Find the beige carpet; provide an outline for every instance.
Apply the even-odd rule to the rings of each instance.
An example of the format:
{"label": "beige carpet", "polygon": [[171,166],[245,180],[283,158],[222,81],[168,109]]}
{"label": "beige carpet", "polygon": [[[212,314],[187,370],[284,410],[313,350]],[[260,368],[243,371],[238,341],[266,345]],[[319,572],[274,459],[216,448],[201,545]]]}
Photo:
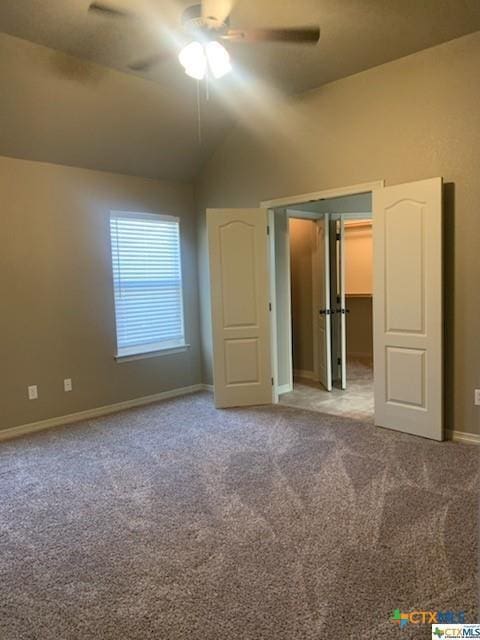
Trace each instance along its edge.
{"label": "beige carpet", "polygon": [[341,418],[283,407],[216,411],[208,394],[199,394],[47,432],[0,445],[0,640],[228,640],[298,640],[431,638],[430,627],[400,629],[388,619],[395,608],[449,609],[465,611],[470,622],[477,618],[477,584],[479,449],[473,446],[428,441],[383,430]]}

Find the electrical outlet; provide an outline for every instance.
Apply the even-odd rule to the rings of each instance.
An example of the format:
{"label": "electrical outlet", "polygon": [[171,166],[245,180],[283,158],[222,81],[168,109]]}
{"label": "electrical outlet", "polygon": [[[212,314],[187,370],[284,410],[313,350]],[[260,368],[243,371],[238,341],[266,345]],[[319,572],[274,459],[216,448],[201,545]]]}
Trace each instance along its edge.
{"label": "electrical outlet", "polygon": [[72,390],[72,380],[70,379],[64,379],[64,391],[67,392],[71,392]]}
{"label": "electrical outlet", "polygon": [[474,404],[476,405],[480,405],[480,389],[475,389],[474,396]]}
{"label": "electrical outlet", "polygon": [[36,400],[38,397],[38,390],[36,385],[30,385],[32,386],[28,386],[28,396],[29,400]]}

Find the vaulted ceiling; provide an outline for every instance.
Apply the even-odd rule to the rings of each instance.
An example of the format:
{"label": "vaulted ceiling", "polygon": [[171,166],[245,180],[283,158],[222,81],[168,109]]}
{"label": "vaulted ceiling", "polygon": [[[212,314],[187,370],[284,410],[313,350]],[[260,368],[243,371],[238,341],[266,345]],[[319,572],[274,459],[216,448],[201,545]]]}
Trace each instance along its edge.
{"label": "vaulted ceiling", "polygon": [[[288,93],[300,92],[480,29],[480,0],[241,0],[235,0],[231,15],[231,27],[321,25],[321,40],[317,47],[230,44],[235,69],[231,77],[223,79],[207,100],[203,89],[200,97],[202,130],[199,138],[196,82],[185,76],[174,57],[148,73],[133,75],[127,64],[153,52],[175,50],[174,35],[178,31],[181,13],[190,0],[115,0],[116,5],[137,9],[145,19],[112,19],[86,11],[91,0],[4,0],[0,5],[0,31],[15,37],[0,36],[0,79],[3,97],[0,103],[0,154],[5,154],[156,177],[188,179],[195,175],[237,116],[232,106],[249,99],[248,82],[259,82]],[[207,0],[210,14],[225,10],[234,0]]]}

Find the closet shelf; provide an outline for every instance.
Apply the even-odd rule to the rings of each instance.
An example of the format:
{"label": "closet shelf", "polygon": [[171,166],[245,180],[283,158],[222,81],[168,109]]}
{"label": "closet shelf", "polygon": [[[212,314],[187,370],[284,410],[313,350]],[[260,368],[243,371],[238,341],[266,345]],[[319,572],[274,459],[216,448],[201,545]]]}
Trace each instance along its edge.
{"label": "closet shelf", "polygon": [[355,298],[373,298],[372,293],[350,293],[346,292],[346,297]]}

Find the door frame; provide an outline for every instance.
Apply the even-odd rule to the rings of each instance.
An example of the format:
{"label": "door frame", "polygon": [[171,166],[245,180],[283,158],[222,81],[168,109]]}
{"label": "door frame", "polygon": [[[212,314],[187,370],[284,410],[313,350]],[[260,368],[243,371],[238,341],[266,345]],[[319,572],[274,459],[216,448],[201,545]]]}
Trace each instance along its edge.
{"label": "door frame", "polygon": [[[269,253],[268,258],[270,274],[270,298],[272,307],[270,317],[271,328],[272,360],[271,364],[273,377],[272,400],[274,404],[279,402],[279,385],[277,333],[277,310],[275,286],[275,262],[274,239],[274,230],[275,208],[289,208],[295,205],[343,196],[358,195],[385,188],[385,179],[375,181],[334,188],[308,193],[262,201],[259,207],[267,209],[270,229]],[[292,335],[291,316],[289,314],[287,338],[289,345],[285,345],[288,349],[292,349]],[[372,225],[375,217],[372,210]]]}
{"label": "door frame", "polygon": [[[315,330],[315,325],[318,318],[318,309],[320,308],[319,291],[320,286],[319,259],[319,244],[318,239],[319,233],[318,224],[319,220],[314,220],[315,226],[315,245],[312,257],[312,326],[314,328],[313,335],[313,372],[316,382],[320,379],[319,339],[318,331]],[[328,296],[330,296],[330,291],[328,291]]]}

